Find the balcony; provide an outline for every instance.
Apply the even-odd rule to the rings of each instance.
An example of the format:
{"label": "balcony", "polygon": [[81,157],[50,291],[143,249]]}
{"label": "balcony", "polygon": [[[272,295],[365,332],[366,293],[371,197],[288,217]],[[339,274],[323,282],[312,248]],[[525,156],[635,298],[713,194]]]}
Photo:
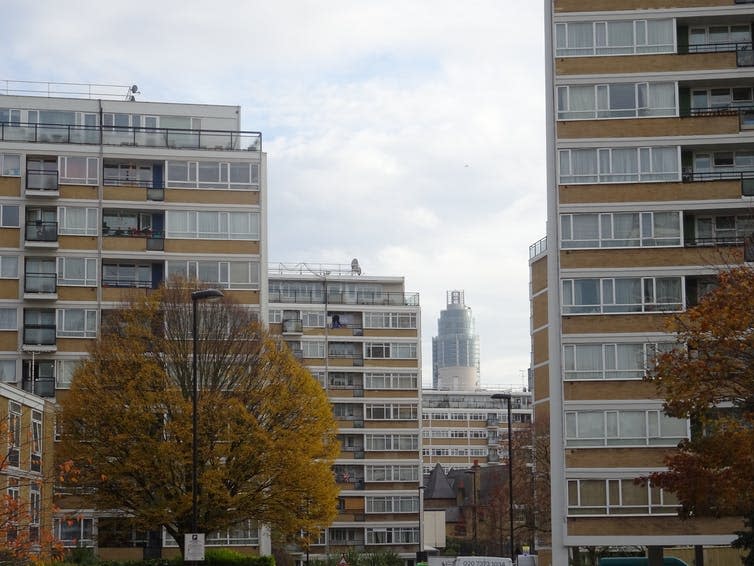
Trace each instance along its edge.
{"label": "balcony", "polygon": [[27,223],[25,229],[25,242],[33,246],[46,247],[57,247],[58,237],[58,223],[51,221],[33,221]]}
{"label": "balcony", "polygon": [[57,170],[37,169],[27,169],[26,184],[26,194],[30,196],[57,196],[59,189],[59,173]]}
{"label": "balcony", "polygon": [[745,67],[754,66],[754,54],[751,41],[746,42],[712,43],[691,44],[686,47],[679,46],[679,54],[700,54],[736,52],[736,65],[739,67]]}
{"label": "balcony", "polygon": [[301,319],[284,319],[282,322],[282,331],[283,335],[299,335],[303,333],[303,325]]}
{"label": "balcony", "polygon": [[419,306],[419,293],[382,292],[364,291],[329,291],[326,302],[322,290],[295,291],[283,291],[279,289],[271,289],[269,293],[269,303],[321,304],[347,304],[370,305],[413,306]]}
{"label": "balcony", "polygon": [[51,309],[40,310],[34,309],[25,309],[24,314],[23,341],[24,349],[29,350],[49,351],[55,349],[56,343],[56,335],[55,310]]}
{"label": "balcony", "polygon": [[57,298],[57,276],[55,272],[31,272],[27,271],[25,274],[24,285],[24,298],[31,299],[44,299],[53,300]]}
{"label": "balcony", "polygon": [[157,289],[163,281],[163,277],[164,267],[162,262],[134,264],[136,263],[117,263],[110,261],[104,261],[102,267],[102,286],[109,288],[132,288]]}
{"label": "balcony", "polygon": [[106,145],[159,148],[197,149],[227,151],[262,151],[262,136],[260,132],[215,130],[112,126],[96,126],[0,122],[0,141],[42,143]]}

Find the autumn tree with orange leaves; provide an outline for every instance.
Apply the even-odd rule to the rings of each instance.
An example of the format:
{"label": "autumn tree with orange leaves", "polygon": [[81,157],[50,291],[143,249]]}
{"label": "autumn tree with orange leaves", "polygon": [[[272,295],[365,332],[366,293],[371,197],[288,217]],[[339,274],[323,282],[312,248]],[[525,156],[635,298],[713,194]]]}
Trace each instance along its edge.
{"label": "autumn tree with orange leaves", "polygon": [[[648,479],[654,485],[675,493],[681,505],[681,514],[686,517],[736,515],[744,517],[749,531],[739,533],[738,545],[751,551],[751,529],[754,524],[754,270],[747,267],[737,267],[720,273],[718,286],[702,298],[699,304],[673,319],[671,329],[678,339],[679,347],[658,357],[656,367],[648,373],[647,379],[655,383],[665,402],[665,412],[672,417],[691,419],[692,437],[681,443],[678,449],[666,458],[667,471],[651,474]],[[754,564],[754,553],[750,552],[747,564]]]}
{"label": "autumn tree with orange leaves", "polygon": [[[47,490],[51,491],[57,478],[50,471],[53,466],[41,466],[37,474],[23,468],[22,460],[29,455],[32,445],[42,441],[41,437],[32,439],[31,431],[22,426],[21,418],[14,419],[11,414],[0,411],[0,446],[5,447],[0,455],[0,564],[21,565],[36,563],[46,563],[62,559],[64,550],[62,543],[55,539],[49,527],[49,515],[52,509],[44,509],[41,497],[42,492]],[[34,505],[30,495],[33,489],[38,495]],[[41,445],[34,448],[41,450]],[[45,522],[43,515],[48,518]]]}
{"label": "autumn tree with orange leaves", "polygon": [[[331,467],[338,450],[335,423],[327,397],[314,377],[295,359],[287,347],[256,323],[253,312],[226,299],[198,304],[200,354],[197,358],[199,382],[198,417],[198,530],[204,533],[218,532],[252,518],[272,526],[276,533],[292,536],[302,530],[314,532],[331,523],[336,513],[337,491]],[[186,281],[172,281],[168,287],[131,300],[113,312],[103,313],[103,329],[89,356],[74,373],[69,396],[62,401],[62,456],[74,460],[78,473],[77,483],[100,509],[117,509],[131,518],[134,526],[146,530],[165,529],[183,550],[184,534],[192,532],[192,314],[190,293],[197,288]],[[305,505],[307,514],[296,512]]]}

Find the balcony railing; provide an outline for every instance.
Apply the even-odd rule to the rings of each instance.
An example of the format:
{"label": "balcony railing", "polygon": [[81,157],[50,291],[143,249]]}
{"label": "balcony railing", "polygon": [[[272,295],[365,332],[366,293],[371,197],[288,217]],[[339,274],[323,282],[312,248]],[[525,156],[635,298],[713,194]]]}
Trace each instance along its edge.
{"label": "balcony railing", "polygon": [[132,288],[153,288],[152,280],[123,279],[122,278],[102,278],[102,286],[105,287]]}
{"label": "balcony railing", "polygon": [[59,189],[58,171],[29,169],[27,170],[26,189],[29,190],[52,191],[58,191]]}
{"label": "balcony railing", "polygon": [[262,151],[262,132],[192,129],[131,127],[111,126],[96,126],[0,122],[0,141],[101,145],[110,145],[144,147],[215,150],[228,151]]}
{"label": "balcony railing", "polygon": [[727,180],[737,180],[754,179],[754,169],[726,169],[728,170],[721,169],[714,171],[704,171],[684,170],[682,174],[682,182],[708,181]]}
{"label": "balcony railing", "polygon": [[44,293],[51,294],[56,292],[56,283],[57,277],[56,273],[41,273],[27,272],[25,277],[24,292],[27,293]]}
{"label": "balcony railing", "polygon": [[299,334],[303,333],[303,325],[301,319],[284,319],[282,322],[282,333],[292,333]]}
{"label": "balcony railing", "polygon": [[46,242],[56,242],[58,239],[58,235],[57,230],[58,226],[58,222],[38,221],[32,221],[31,223],[27,223],[25,230],[25,237],[26,241]]}
{"label": "balcony railing", "polygon": [[[419,306],[419,293],[411,293],[385,292],[380,293],[368,292],[345,292],[328,291],[327,303],[332,304],[386,305],[401,306]],[[293,303],[316,304],[325,304],[324,292],[315,290],[305,291],[290,291],[270,290],[269,295],[269,301],[273,303]]]}
{"label": "balcony railing", "polygon": [[543,253],[547,250],[547,236],[529,246],[529,259],[533,259],[534,257],[538,256]]}
{"label": "balcony railing", "polygon": [[55,397],[55,378],[36,378],[32,380],[31,378],[25,377],[22,382],[22,387],[24,391],[30,392],[41,397]]}
{"label": "balcony railing", "polygon": [[56,326],[53,324],[24,324],[24,345],[56,345]]}
{"label": "balcony railing", "polygon": [[704,53],[736,52],[737,66],[741,67],[754,66],[754,51],[752,51],[752,42],[710,43],[688,45],[688,52],[689,54]]}

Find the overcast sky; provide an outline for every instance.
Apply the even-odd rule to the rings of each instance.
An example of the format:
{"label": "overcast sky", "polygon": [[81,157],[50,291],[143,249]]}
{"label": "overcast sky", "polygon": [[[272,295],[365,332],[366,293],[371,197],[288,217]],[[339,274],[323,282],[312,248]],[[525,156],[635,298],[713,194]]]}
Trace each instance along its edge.
{"label": "overcast sky", "polygon": [[543,6],[542,0],[404,0],[144,1],[4,0],[2,4],[3,39],[0,80],[28,80],[140,86],[139,100],[241,105],[243,130],[262,130],[269,168],[269,253],[271,261],[344,263],[358,257],[365,275],[405,275],[407,289],[421,294],[424,382],[431,383],[431,341],[449,289],[462,289],[474,313],[481,342],[483,384],[522,387],[529,362],[528,246],[545,234],[545,184]]}

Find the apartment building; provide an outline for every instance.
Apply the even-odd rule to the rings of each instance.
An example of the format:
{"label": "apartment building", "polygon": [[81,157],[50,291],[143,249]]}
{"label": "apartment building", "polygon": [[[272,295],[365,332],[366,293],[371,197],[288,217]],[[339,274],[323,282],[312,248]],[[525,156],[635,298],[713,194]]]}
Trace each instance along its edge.
{"label": "apartment building", "polygon": [[51,402],[7,384],[0,382],[0,433],[4,439],[0,447],[0,493],[4,496],[0,502],[0,532],[5,539],[23,542],[23,546],[33,549],[60,532],[61,526],[56,520],[53,528],[52,507],[53,483],[56,478],[53,453],[54,406]]}
{"label": "apartment building", "polygon": [[483,466],[507,461],[508,438],[507,401],[491,398],[494,393],[506,393],[511,395],[511,419],[514,430],[530,430],[532,414],[532,393],[524,391],[477,390],[473,391],[442,391],[425,388],[422,392],[422,460],[424,473],[428,474],[439,463],[445,470],[460,469],[469,469],[476,464]]}
{"label": "apartment building", "polygon": [[[98,333],[102,317],[119,304],[125,291],[154,289],[173,274],[199,279],[261,314],[266,284],[261,268],[266,258],[266,163],[259,132],[240,131],[240,107],[228,106],[161,103],[119,100],[0,95],[0,375],[3,382],[52,400],[64,396],[74,368]],[[76,509],[76,523],[59,524],[65,544],[93,546],[105,557],[109,548],[163,547],[172,544],[159,532],[138,534],[121,530],[91,509]],[[208,543],[258,548],[259,536],[255,525],[247,529],[208,536]]]}
{"label": "apartment building", "polygon": [[663,466],[663,456],[691,433],[688,421],[665,417],[661,400],[641,376],[655,352],[671,347],[665,324],[668,318],[692,305],[713,284],[716,268],[750,260],[749,237],[754,229],[751,207],[754,190],[754,52],[752,48],[753,3],[749,0],[546,0],[548,228],[546,239],[531,249],[532,359],[535,399],[535,425],[550,438],[552,526],[551,556],[543,554],[541,564],[566,564],[569,549],[581,546],[645,546],[653,560],[668,546],[696,546],[699,559],[705,548],[729,544],[741,523],[733,518],[678,520],[674,495],[633,481]]}
{"label": "apartment building", "polygon": [[269,273],[269,324],[272,331],[281,334],[292,350],[320,382],[330,398],[339,429],[341,453],[332,470],[340,489],[338,517],[309,548],[309,557],[333,556],[351,550],[366,552],[392,551],[413,562],[420,547],[421,470],[420,439],[421,328],[418,294],[406,292],[403,277],[363,275],[357,260],[349,266],[301,264],[272,266]]}

